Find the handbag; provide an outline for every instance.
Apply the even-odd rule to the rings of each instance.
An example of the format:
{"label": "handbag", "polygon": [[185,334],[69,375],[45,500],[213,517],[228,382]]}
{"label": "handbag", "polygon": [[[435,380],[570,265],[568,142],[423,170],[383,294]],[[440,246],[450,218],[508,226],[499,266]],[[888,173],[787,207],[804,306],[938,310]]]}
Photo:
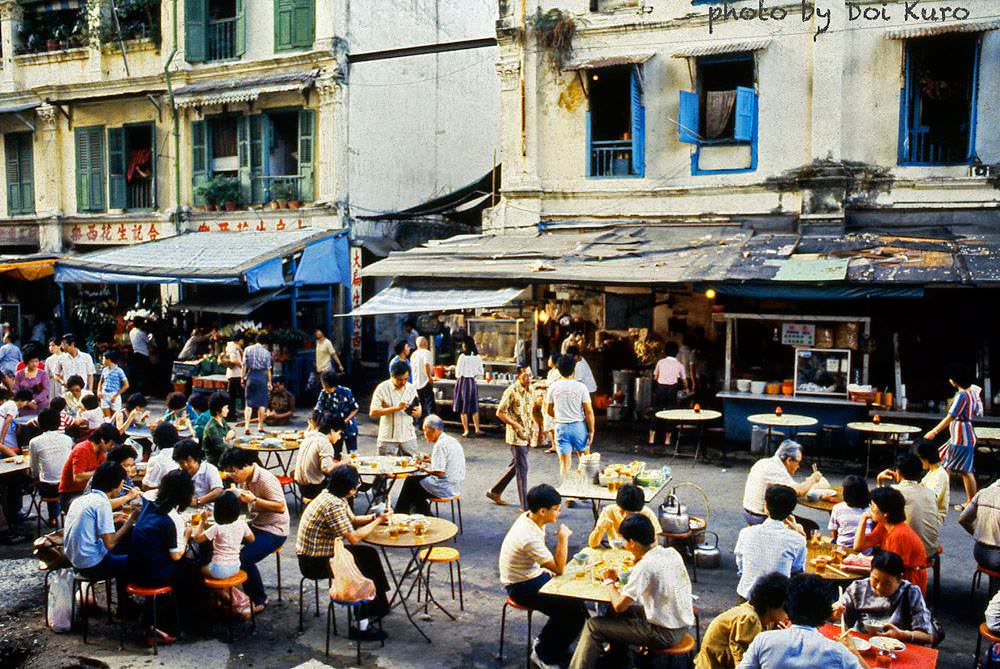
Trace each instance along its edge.
{"label": "handbag", "polygon": [[329,595],[335,601],[345,603],[351,603],[374,600],[376,594],[376,588],[374,582],[362,575],[358,568],[353,555],[343,544],[343,539],[339,537],[335,539],[333,556],[330,560],[330,566],[333,577]]}
{"label": "handbag", "polygon": [[47,570],[52,571],[71,567],[70,561],[64,552],[63,541],[63,530],[57,531],[43,535],[34,540],[33,545],[33,554],[37,559],[45,564]]}

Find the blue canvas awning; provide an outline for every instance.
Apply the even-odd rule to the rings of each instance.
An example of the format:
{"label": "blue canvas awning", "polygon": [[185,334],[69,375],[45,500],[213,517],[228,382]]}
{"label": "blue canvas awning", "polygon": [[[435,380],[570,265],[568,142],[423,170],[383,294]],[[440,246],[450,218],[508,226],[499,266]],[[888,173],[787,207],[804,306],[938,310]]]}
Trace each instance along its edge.
{"label": "blue canvas awning", "polygon": [[348,231],[344,230],[323,240],[311,244],[305,248],[298,262],[293,281],[295,285],[309,286],[333,284],[341,284],[348,287],[350,283],[349,238]]}
{"label": "blue canvas awning", "polygon": [[526,290],[522,287],[483,287],[453,288],[394,285],[385,289],[346,316],[371,316],[385,314],[450,311],[459,311],[468,309],[498,307],[506,305],[518,298]]}
{"label": "blue canvas awning", "polygon": [[[102,250],[59,261],[56,266],[56,281],[60,283],[163,284],[241,285],[245,282],[249,292],[281,288],[286,285],[283,262],[301,252],[304,257],[309,253],[306,269],[309,275],[306,284],[331,278],[327,283],[341,283],[349,273],[346,251],[334,259],[323,254],[322,250],[331,248],[327,243],[339,239],[346,241],[346,231],[323,231],[310,228],[278,232],[207,232],[189,233],[136,245]],[[327,265],[321,270],[315,269],[318,264]],[[309,249],[319,246],[319,251]]]}

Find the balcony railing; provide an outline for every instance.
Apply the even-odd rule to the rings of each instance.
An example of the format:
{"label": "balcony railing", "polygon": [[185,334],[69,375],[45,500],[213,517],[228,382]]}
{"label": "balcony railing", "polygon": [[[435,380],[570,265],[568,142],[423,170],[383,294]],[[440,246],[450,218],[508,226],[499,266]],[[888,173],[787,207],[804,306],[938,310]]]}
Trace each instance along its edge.
{"label": "balcony railing", "polygon": [[128,184],[127,193],[127,209],[151,209],[154,207],[153,186],[153,181],[151,177],[145,178],[135,178]]}
{"label": "balcony railing", "polygon": [[[909,136],[908,143],[909,154],[906,158],[907,162],[922,164],[957,164],[967,162],[967,142],[962,142],[960,138],[940,132],[935,132],[928,126],[922,125],[908,129]],[[959,134],[967,136],[967,126],[963,124]]]}
{"label": "balcony railing", "polygon": [[[255,178],[255,200],[264,203],[274,200],[301,200],[301,183],[302,177],[298,175],[276,175],[272,176],[260,177]],[[284,189],[284,193],[280,192]]]}
{"label": "balcony railing", "polygon": [[208,21],[208,31],[207,52],[208,60],[213,61],[235,59],[236,31],[237,17]]}
{"label": "balcony railing", "polygon": [[629,176],[633,174],[632,167],[632,144],[630,140],[622,141],[617,140],[613,141],[591,141],[591,155],[590,176],[597,177]]}

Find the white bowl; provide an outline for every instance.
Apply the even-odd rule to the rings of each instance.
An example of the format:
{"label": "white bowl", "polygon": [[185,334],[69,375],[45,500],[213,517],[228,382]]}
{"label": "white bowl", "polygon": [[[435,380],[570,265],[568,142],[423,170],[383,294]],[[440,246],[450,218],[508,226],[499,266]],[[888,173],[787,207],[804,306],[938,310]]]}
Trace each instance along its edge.
{"label": "white bowl", "polygon": [[757,394],[764,394],[766,387],[766,382],[762,381],[752,381],[750,385],[750,389],[752,393]]}
{"label": "white bowl", "polygon": [[868,641],[860,637],[850,636],[856,650],[860,653],[864,653],[870,650],[872,646]]}
{"label": "white bowl", "polygon": [[740,392],[749,392],[751,388],[751,381],[748,379],[737,379],[736,384],[737,390]]}

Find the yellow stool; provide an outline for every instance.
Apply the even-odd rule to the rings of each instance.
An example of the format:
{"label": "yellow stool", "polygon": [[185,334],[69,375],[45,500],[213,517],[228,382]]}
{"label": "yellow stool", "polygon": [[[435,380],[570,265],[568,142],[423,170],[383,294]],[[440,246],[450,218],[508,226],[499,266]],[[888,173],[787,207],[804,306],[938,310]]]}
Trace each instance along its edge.
{"label": "yellow stool", "polygon": [[[423,549],[418,554],[419,560],[428,562],[426,585],[428,593],[427,602],[425,602],[425,613],[427,609],[427,604],[430,599],[430,564],[448,564],[452,599],[455,600],[455,572],[457,570],[460,610],[464,611],[464,603],[459,550],[449,547],[435,547],[430,549]],[[419,598],[419,583],[418,585],[418,602]],[[453,563],[456,568],[453,570]]]}
{"label": "yellow stool", "polygon": [[440,509],[439,505],[446,503],[450,505],[452,522],[456,523],[456,503],[458,508],[457,522],[460,534],[464,533],[462,522],[461,503],[460,495],[456,495],[452,497],[442,498],[432,498],[428,501],[434,505],[434,512],[435,516],[440,517]]}
{"label": "yellow stool", "polygon": [[[228,594],[231,602],[233,588],[245,583],[248,577],[245,571],[240,570],[234,576],[224,579],[216,579],[209,577],[204,577],[204,583],[207,588],[220,591]],[[232,616],[226,616],[227,620],[227,635],[230,642],[233,640],[232,627]],[[252,601],[250,605],[252,627],[255,629],[256,625],[255,620],[254,606]]]}

